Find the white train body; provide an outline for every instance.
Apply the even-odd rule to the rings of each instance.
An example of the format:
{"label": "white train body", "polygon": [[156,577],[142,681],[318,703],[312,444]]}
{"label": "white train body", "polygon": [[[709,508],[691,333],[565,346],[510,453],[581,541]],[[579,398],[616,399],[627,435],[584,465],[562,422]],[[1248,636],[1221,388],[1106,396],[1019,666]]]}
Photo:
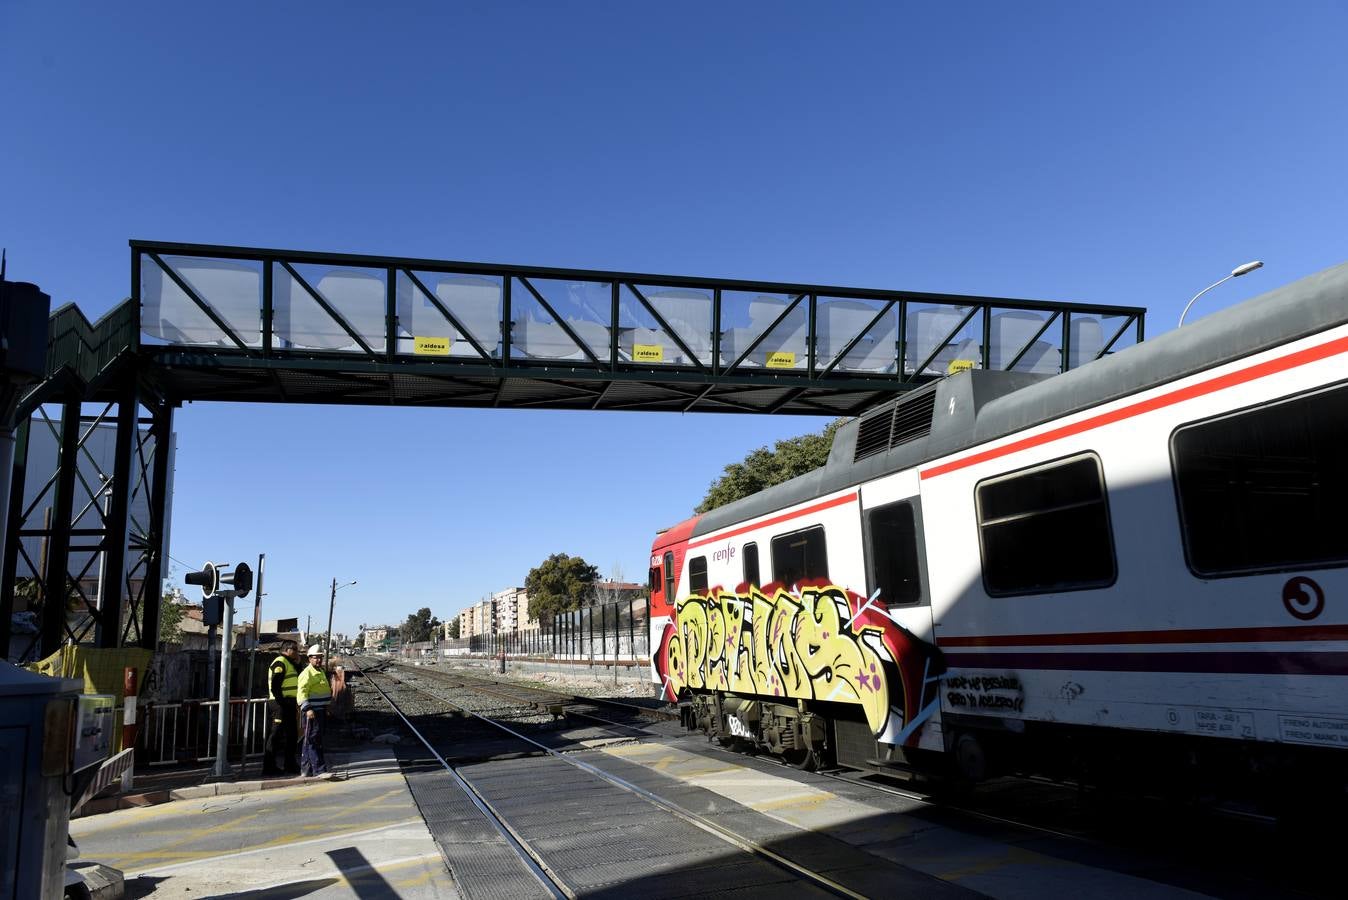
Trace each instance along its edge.
{"label": "white train body", "polygon": [[[1303,748],[1342,771],[1348,749],[1348,416],[1348,266],[1340,266],[1068,373],[1047,378],[978,371],[956,374],[841,427],[826,468],[684,523],[657,538],[652,551],[654,677],[672,695],[689,682],[672,671],[668,647],[681,639],[679,599],[776,583],[791,598],[800,596],[798,580],[823,579],[855,596],[840,603],[840,625],[868,599],[909,636],[932,647],[920,690],[908,666],[901,700],[874,735],[880,748],[908,761],[925,751],[958,757],[965,738],[973,772],[980,772],[990,745],[1014,748],[1017,741],[1116,735],[1189,738],[1173,746],[1276,747],[1293,761]],[[889,524],[900,504],[912,511],[916,557],[894,561],[884,543],[908,528]],[[773,572],[785,540],[795,540],[807,571]],[[828,699],[818,667],[800,707]],[[757,580],[744,567],[749,544],[760,548]],[[724,695],[774,699],[722,684]],[[809,545],[821,535],[826,551],[811,563]],[[692,692],[717,692],[707,675]]]}

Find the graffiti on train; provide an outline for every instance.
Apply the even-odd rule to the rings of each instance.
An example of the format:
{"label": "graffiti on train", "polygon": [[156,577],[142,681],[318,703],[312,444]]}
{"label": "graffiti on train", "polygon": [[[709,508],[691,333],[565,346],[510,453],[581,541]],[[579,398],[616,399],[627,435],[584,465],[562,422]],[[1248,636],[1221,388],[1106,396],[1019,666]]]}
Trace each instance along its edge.
{"label": "graffiti on train", "polygon": [[749,587],[735,593],[719,588],[678,599],[673,620],[666,628],[655,659],[671,699],[685,688],[726,691],[744,695],[817,700],[860,705],[874,734],[909,737],[935,704],[937,683],[945,668],[938,649],[895,623],[881,598],[868,599],[829,582],[801,583],[794,592],[781,586]]}

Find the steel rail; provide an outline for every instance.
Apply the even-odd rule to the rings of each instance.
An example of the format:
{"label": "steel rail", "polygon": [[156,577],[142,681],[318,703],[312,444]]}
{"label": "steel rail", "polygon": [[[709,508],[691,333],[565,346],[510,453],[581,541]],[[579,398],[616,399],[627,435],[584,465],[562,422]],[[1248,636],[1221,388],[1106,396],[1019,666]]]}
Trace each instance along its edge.
{"label": "steel rail", "polygon": [[[605,699],[555,693],[542,689],[523,687],[524,690],[551,696],[557,699],[557,705],[563,707],[563,715],[591,720],[613,728],[621,728],[641,735],[652,736],[642,725],[612,721],[591,713],[580,712],[570,707],[588,705],[600,707],[610,705],[637,713],[653,713],[658,717],[668,719],[673,717],[663,711]],[[442,673],[435,670],[418,669],[418,674],[432,674],[438,683],[448,688],[460,688],[496,698],[528,704],[536,710],[543,706],[549,706],[546,700],[537,700],[503,691],[494,689],[500,682],[485,680],[478,683],[472,678],[465,679],[457,673]]]}
{"label": "steel rail", "polygon": [[[463,687],[477,690],[507,699],[530,703],[535,706],[546,701],[532,699],[527,696],[509,693],[498,688],[506,686],[556,699],[557,703],[576,703],[611,707],[662,720],[675,720],[679,715],[657,707],[649,707],[617,700],[556,692],[548,689],[484,679],[458,672],[441,672],[434,668],[412,667],[420,674],[427,674],[438,680],[456,679],[463,682]],[[400,668],[409,668],[404,664],[394,662]]]}
{"label": "steel rail", "polygon": [[[472,785],[457,772],[421,733],[386,692],[377,684],[370,671],[361,669],[362,676],[374,687],[407,727],[446,770],[469,799],[492,824],[521,859],[544,888],[555,898],[565,898],[573,900],[578,894],[558,875],[541,858],[509,825],[478,792]],[[414,689],[427,693],[415,685],[408,685]]]}
{"label": "steel rail", "polygon": [[575,759],[573,755],[561,753],[516,731],[505,724],[473,712],[416,684],[411,683],[410,687],[453,707],[470,717],[479,719],[542,751],[551,757],[568,764],[634,795],[688,823],[752,855],[786,870],[820,888],[836,895],[862,900],[866,900],[866,895],[861,894],[770,849],[754,842],[623,779],[588,763]]}

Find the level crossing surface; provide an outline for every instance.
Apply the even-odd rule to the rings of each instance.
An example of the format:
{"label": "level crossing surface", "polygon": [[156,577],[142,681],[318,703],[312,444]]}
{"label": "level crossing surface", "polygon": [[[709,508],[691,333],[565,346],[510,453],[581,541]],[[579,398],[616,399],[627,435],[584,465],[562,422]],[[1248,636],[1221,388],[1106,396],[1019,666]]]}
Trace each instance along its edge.
{"label": "level crossing surface", "polygon": [[[413,718],[426,725],[434,746],[458,751],[452,768],[508,827],[507,840],[427,748],[407,735],[396,744],[332,755],[340,780],[207,785],[167,805],[92,816],[71,823],[83,857],[125,870],[128,897],[333,898],[541,897],[826,896],[999,897],[1092,896],[1127,897],[1258,896],[1259,884],[1166,864],[1153,857],[992,816],[970,819],[910,792],[876,790],[873,785],[793,769],[768,759],[733,753],[664,720],[607,729],[594,718],[566,717],[533,729],[553,752],[526,751],[485,735],[485,724],[455,733],[452,727],[475,719],[425,707]],[[372,690],[356,680],[356,716],[367,726],[381,727]],[[509,848],[510,839],[524,844],[560,887],[551,889]],[[776,863],[774,857],[827,879],[818,883]],[[516,711],[511,727],[528,728],[529,713]],[[429,687],[438,680],[422,672],[416,680]]]}

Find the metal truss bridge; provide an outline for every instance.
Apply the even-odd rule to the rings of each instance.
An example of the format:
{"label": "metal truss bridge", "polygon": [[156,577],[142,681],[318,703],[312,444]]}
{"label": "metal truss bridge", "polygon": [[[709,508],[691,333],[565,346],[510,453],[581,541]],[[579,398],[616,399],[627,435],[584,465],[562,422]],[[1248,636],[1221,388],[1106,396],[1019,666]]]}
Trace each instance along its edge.
{"label": "metal truss bridge", "polygon": [[[794,284],[140,241],[130,242],[131,297],[92,325],[73,304],[58,309],[50,318],[46,377],[22,396],[0,596],[0,649],[10,649],[12,611],[35,611],[38,633],[22,636],[21,658],[50,653],[67,640],[107,646],[156,645],[174,409],[188,400],[532,409],[631,410],[849,416],[954,371],[974,367],[1056,375],[1143,339],[1143,308]],[[56,460],[55,472],[28,478],[27,462],[43,445]]]}

